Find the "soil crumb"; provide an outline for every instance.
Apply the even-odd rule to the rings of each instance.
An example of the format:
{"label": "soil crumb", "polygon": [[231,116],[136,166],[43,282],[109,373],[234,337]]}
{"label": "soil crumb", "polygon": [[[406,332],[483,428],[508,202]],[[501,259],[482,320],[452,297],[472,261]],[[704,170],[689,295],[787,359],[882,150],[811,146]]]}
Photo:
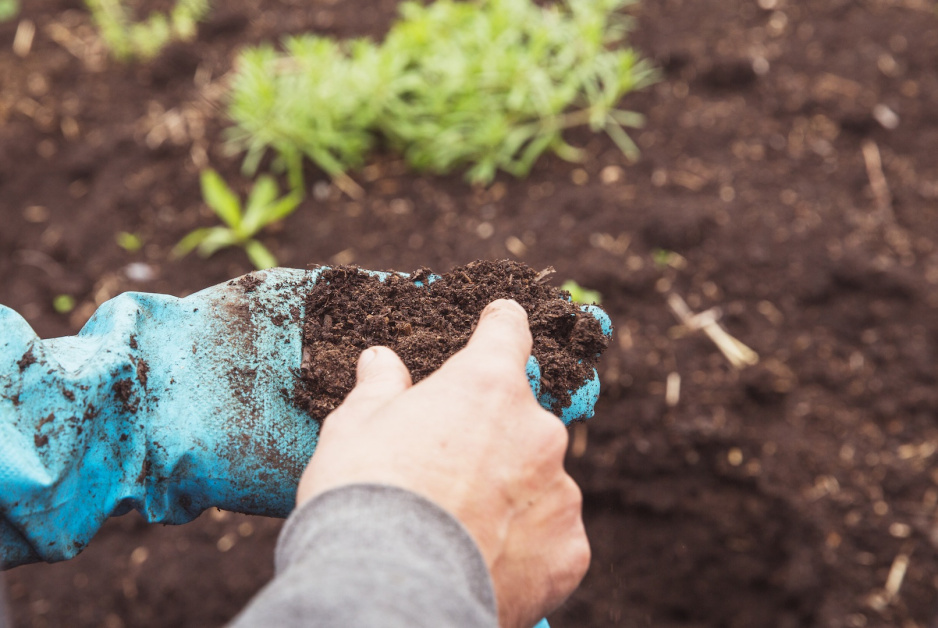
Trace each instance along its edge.
{"label": "soil crumb", "polygon": [[255,291],[257,287],[263,283],[263,279],[260,279],[255,273],[250,273],[240,278],[237,282],[245,292],[251,292]]}
{"label": "soil crumb", "polygon": [[407,275],[390,274],[384,282],[354,266],[340,266],[326,270],[307,296],[303,336],[303,359],[294,399],[298,405],[320,422],[337,407],[355,384],[356,364],[361,351],[371,346],[386,345],[399,354],[416,383],[440,367],[446,359],[465,346],[485,305],[499,298],[513,298],[527,311],[534,341],[533,352],[541,367],[543,390],[556,399],[551,410],[558,414],[570,404],[570,393],[592,376],[593,367],[608,343],[597,320],[566,299],[567,292],[541,282],[543,275],[522,263],[507,261],[477,261],[454,269],[427,285],[431,272],[424,268]]}
{"label": "soil crumb", "polygon": [[32,346],[21,358],[17,363],[20,372],[22,372],[37,361],[33,353]]}
{"label": "soil crumb", "polygon": [[112,391],[116,399],[120,401],[125,412],[136,413],[138,406],[137,402],[133,399],[133,384],[129,378],[117,380],[112,387]]}

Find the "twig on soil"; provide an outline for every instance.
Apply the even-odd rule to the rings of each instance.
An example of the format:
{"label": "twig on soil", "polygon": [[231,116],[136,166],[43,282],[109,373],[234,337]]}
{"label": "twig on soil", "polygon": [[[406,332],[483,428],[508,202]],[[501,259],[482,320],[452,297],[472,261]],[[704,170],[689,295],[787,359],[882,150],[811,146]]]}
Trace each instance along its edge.
{"label": "twig on soil", "polygon": [[668,407],[674,407],[678,405],[680,398],[681,377],[679,373],[675,372],[670,372],[666,380],[665,402]]}
{"label": "twig on soil", "polygon": [[35,22],[25,19],[19,22],[14,38],[12,47],[14,54],[24,59],[31,50],[36,30]]}
{"label": "twig on soil", "polygon": [[897,555],[892,564],[886,581],[885,588],[888,600],[891,601],[897,596],[901,587],[909,565],[910,557],[907,553],[903,552]]}
{"label": "twig on soil", "polygon": [[353,200],[361,200],[365,195],[364,189],[350,177],[343,172],[332,177],[333,182],[337,188]]}
{"label": "twig on soil", "polygon": [[539,272],[534,279],[534,283],[540,284],[547,280],[550,276],[556,273],[556,271],[553,266],[549,266]]}
{"label": "twig on soil", "polygon": [[759,356],[753,350],[727,332],[718,324],[719,311],[716,307],[695,315],[687,305],[683,298],[673,292],[668,297],[668,304],[679,321],[690,331],[703,330],[735,368],[740,369],[759,363]]}
{"label": "twig on soil", "polygon": [[863,142],[862,151],[871,188],[879,211],[885,214],[888,218],[892,218],[892,202],[891,195],[882,165],[881,154],[877,144],[871,140]]}

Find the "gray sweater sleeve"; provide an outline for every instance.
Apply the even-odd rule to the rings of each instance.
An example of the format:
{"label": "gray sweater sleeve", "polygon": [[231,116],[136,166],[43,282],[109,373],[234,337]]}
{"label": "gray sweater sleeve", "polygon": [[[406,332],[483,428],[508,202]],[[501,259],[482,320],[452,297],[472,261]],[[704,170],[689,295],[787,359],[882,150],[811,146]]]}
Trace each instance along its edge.
{"label": "gray sweater sleeve", "polygon": [[282,530],[276,552],[276,576],[232,623],[235,628],[254,626],[365,628],[416,628],[427,627],[494,628],[498,626],[494,590],[482,555],[468,532],[454,517],[430,501],[411,492],[391,486],[362,484],[343,487],[324,493],[294,511]]}
{"label": "gray sweater sleeve", "polygon": [[[6,605],[5,598],[5,594],[3,586],[2,578],[0,578],[0,628],[7,628],[8,624],[7,610]],[[0,568],[2,568],[1,564]]]}

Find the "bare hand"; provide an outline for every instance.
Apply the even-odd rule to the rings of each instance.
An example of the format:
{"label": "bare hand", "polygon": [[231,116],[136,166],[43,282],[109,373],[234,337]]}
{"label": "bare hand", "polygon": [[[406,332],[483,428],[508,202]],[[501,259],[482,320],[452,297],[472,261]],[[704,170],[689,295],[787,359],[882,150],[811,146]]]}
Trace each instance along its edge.
{"label": "bare hand", "polygon": [[581,491],[562,467],[568,435],[560,420],[540,407],[531,391],[524,370],[533,343],[524,310],[514,301],[498,300],[487,306],[468,345],[448,360],[437,372],[414,386],[404,364],[392,350],[377,346],[364,351],[358,365],[358,382],[343,404],[327,418],[316,450],[300,482],[297,498],[298,505],[329,489],[353,483],[384,483],[412,490],[441,506],[462,522],[478,544],[494,581],[501,628],[528,628],[565,600],[581,581],[590,563],[590,549],[581,518]]}

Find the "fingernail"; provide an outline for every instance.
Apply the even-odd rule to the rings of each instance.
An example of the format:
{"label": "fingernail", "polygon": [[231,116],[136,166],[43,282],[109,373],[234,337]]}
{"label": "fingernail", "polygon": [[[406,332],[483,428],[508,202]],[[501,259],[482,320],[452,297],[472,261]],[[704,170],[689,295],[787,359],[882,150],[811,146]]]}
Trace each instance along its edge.
{"label": "fingernail", "polygon": [[370,363],[377,357],[377,351],[373,348],[369,348],[362,352],[360,356],[359,361],[358,368],[365,368]]}

